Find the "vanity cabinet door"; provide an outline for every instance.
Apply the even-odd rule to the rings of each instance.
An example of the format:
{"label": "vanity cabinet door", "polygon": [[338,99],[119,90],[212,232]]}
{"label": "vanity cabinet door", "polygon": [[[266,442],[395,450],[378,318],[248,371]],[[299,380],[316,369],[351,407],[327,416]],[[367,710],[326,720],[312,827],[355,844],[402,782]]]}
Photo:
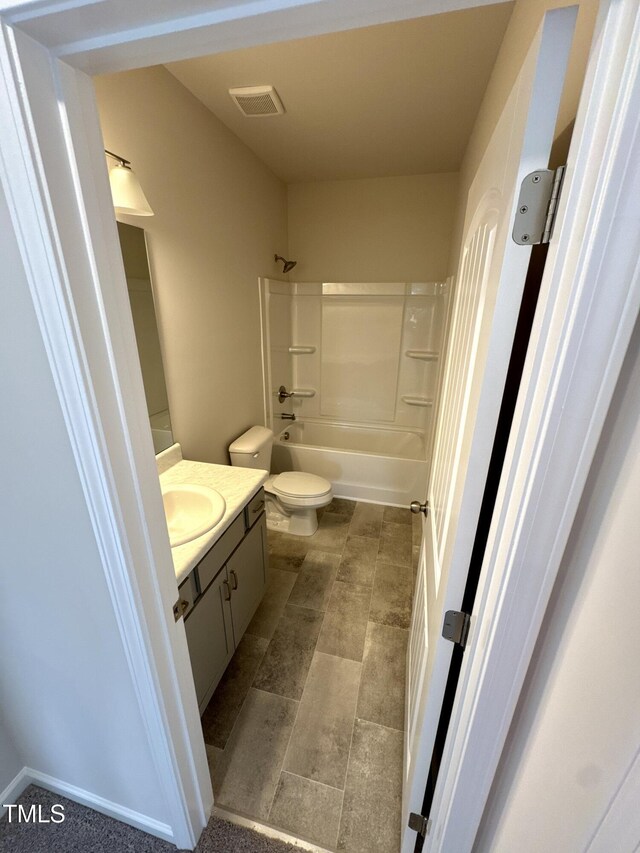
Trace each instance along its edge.
{"label": "vanity cabinet door", "polygon": [[266,582],[266,564],[265,560],[266,538],[266,517],[263,513],[261,518],[254,524],[227,563],[227,568],[231,590],[231,607],[235,644],[238,645],[263,596]]}
{"label": "vanity cabinet door", "polygon": [[234,644],[229,597],[230,593],[226,568],[223,569],[196,604],[185,623],[185,628],[200,712],[202,714],[234,651]]}

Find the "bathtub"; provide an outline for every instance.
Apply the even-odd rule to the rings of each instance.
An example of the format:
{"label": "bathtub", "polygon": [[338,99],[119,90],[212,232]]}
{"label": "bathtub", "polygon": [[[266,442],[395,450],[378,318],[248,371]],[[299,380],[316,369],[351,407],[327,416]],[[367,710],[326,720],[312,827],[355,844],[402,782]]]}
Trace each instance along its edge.
{"label": "bathtub", "polygon": [[414,499],[424,500],[428,473],[424,435],[416,431],[357,426],[308,420],[297,420],[284,426],[274,442],[272,468],[274,473],[297,470],[322,476],[331,481],[335,496],[406,507]]}

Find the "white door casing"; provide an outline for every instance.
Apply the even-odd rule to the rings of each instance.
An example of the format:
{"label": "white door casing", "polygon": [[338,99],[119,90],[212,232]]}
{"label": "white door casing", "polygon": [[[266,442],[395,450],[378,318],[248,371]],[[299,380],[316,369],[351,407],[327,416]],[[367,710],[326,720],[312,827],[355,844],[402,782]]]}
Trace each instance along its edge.
{"label": "white door casing", "polygon": [[517,198],[522,178],[531,171],[547,167],[577,12],[572,8],[548,12],[526,58],[470,188],[466,207],[462,246],[458,266],[428,495],[429,511],[424,527],[408,650],[407,707],[402,825],[404,853],[413,849],[416,834],[407,828],[409,812],[420,812],[453,646],[440,636],[445,612],[461,606],[531,249],[516,245],[511,238]]}

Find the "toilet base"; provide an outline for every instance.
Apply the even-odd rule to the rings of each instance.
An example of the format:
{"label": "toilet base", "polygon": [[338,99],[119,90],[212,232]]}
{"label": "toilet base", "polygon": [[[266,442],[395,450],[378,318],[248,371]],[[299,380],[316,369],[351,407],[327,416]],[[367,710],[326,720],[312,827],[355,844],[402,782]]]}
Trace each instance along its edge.
{"label": "toilet base", "polygon": [[290,513],[283,512],[281,508],[276,506],[274,501],[267,498],[266,515],[267,529],[287,534],[302,536],[311,536],[316,532],[318,525],[317,512],[315,508],[302,508]]}

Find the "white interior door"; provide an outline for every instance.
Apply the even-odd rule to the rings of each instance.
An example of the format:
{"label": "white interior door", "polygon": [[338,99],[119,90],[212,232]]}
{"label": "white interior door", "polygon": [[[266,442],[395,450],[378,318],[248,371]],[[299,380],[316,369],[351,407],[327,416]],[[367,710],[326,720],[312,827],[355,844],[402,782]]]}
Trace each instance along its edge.
{"label": "white interior door", "polygon": [[[461,605],[531,249],[516,245],[511,238],[518,190],[526,173],[547,167],[576,15],[574,7],[548,12],[524,62],[471,186],[467,200],[462,244],[458,264],[440,407],[437,420],[431,473],[428,489],[429,515],[423,523],[423,539],[415,593],[408,654],[407,702],[402,828],[402,853],[413,850],[416,834],[407,827],[409,811],[421,813],[427,775],[448,673],[453,645],[441,637],[444,612],[461,608]],[[424,849],[437,849],[437,843],[428,838]]]}

